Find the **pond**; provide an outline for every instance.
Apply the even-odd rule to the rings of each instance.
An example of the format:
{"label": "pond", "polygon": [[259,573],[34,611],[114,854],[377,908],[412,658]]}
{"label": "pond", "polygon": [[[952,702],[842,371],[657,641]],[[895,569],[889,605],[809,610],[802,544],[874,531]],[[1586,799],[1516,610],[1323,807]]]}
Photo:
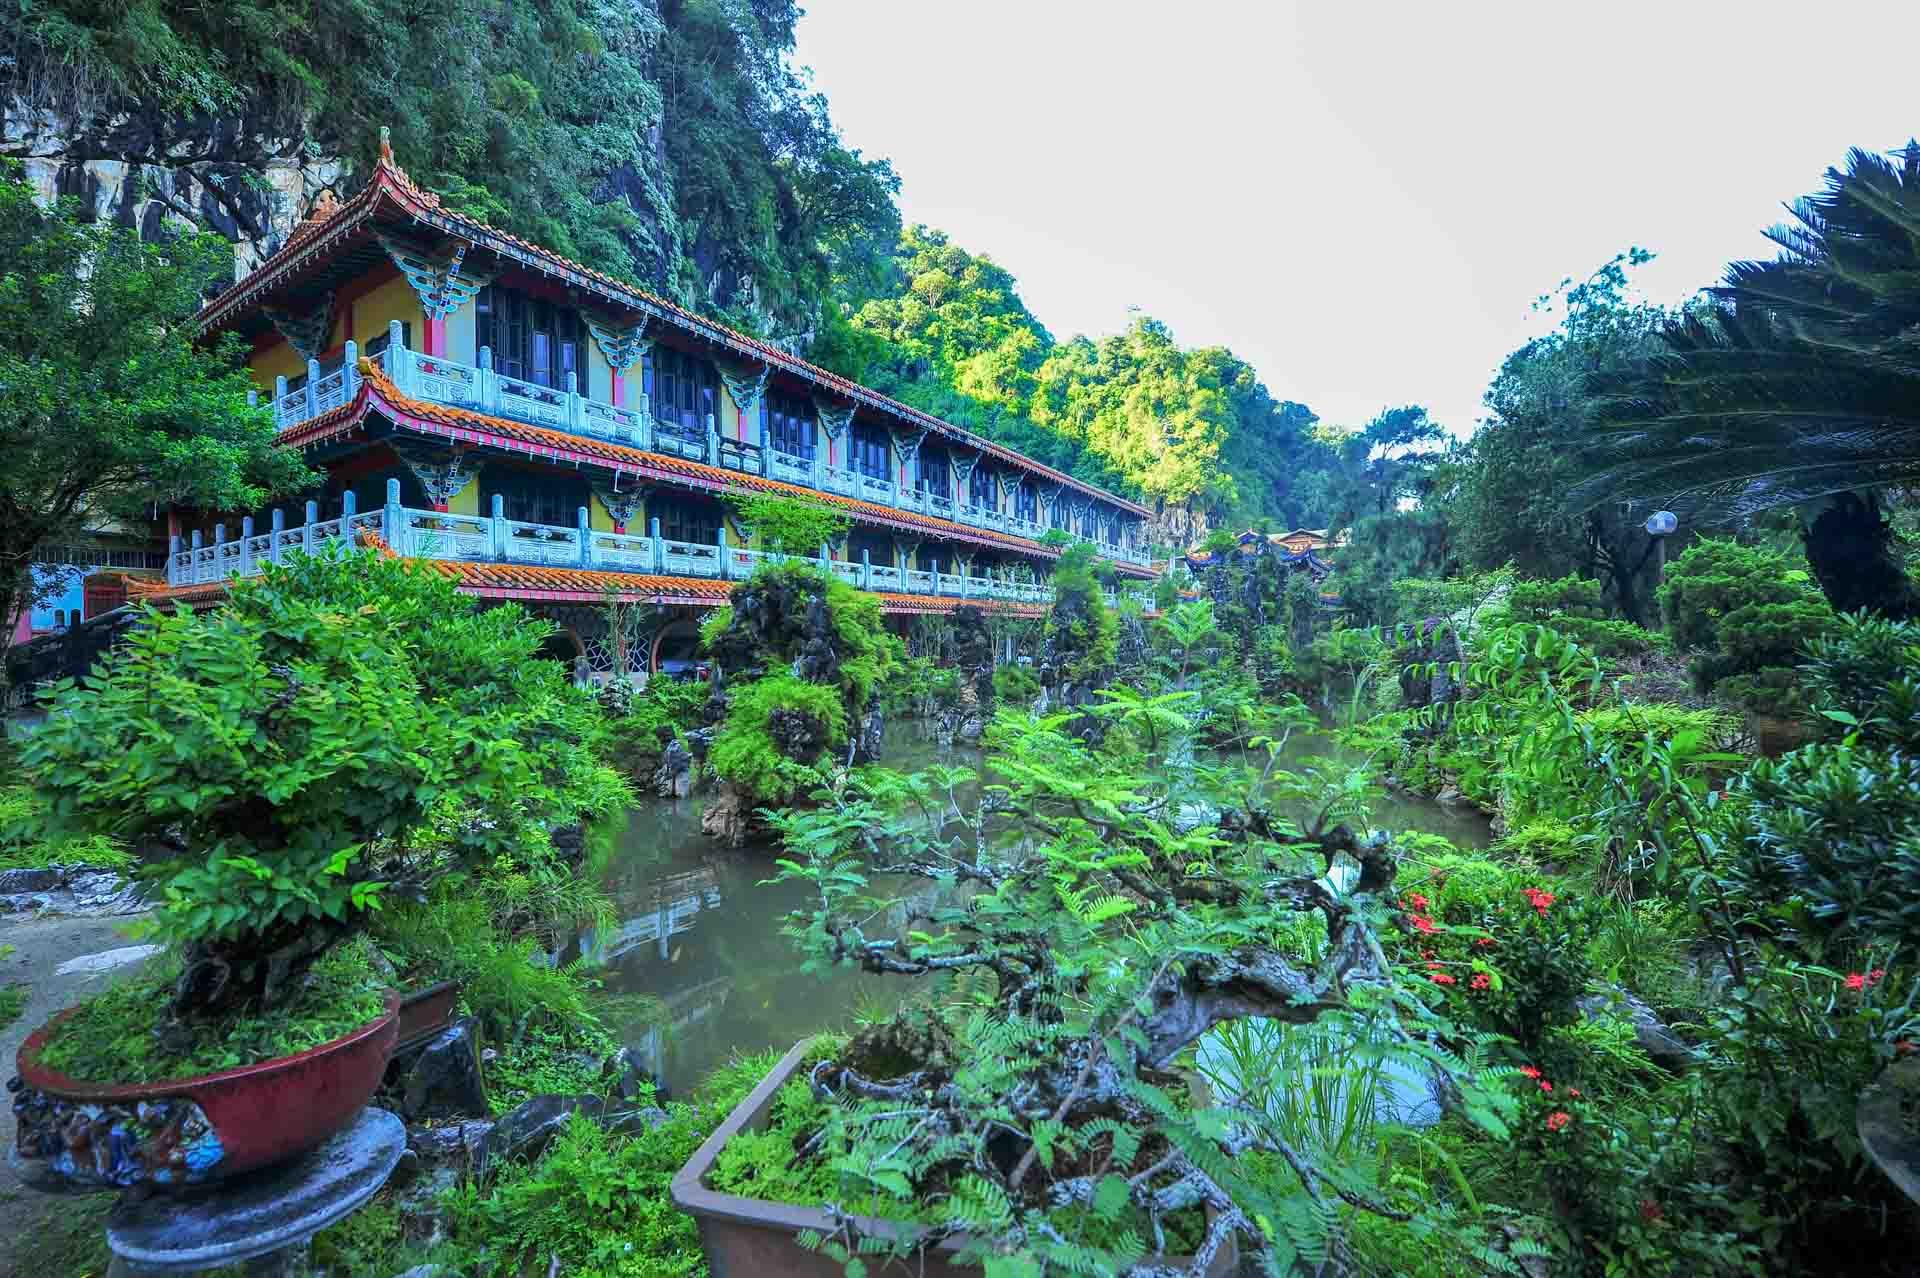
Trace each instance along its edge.
{"label": "pond", "polygon": [[[657,1025],[643,1026],[616,1013],[608,1018],[629,1044],[643,1045],[669,1089],[683,1090],[735,1054],[787,1048],[803,1036],[823,1029],[850,1028],[859,1016],[886,1016],[912,988],[912,982],[839,968],[825,973],[802,972],[800,955],[780,930],[788,912],[804,905],[808,892],[803,884],[772,884],[774,848],[763,844],[725,849],[699,831],[705,796],[649,802],[634,807],[606,868],[604,882],[622,922],[605,935],[584,934],[569,953],[599,967],[606,995],[644,995],[659,1000]],[[1485,820],[1410,796],[1388,797],[1375,818],[1385,827],[1429,830],[1471,847],[1487,842]],[[889,730],[885,764],[908,771],[938,761],[971,762],[977,752],[945,750],[926,735],[898,724]],[[1289,762],[1330,748],[1326,741],[1306,740],[1288,747]],[[630,1007],[630,1000],[615,998],[609,1009]]]}

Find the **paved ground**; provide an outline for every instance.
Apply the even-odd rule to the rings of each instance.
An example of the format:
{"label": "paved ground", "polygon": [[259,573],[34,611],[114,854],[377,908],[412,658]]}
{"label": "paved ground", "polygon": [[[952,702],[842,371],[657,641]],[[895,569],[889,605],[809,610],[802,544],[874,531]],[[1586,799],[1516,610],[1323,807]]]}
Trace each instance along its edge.
{"label": "paved ground", "polygon": [[[0,949],[12,947],[0,960],[0,985],[24,984],[31,990],[25,1010],[17,1022],[0,1029],[0,1077],[12,1077],[17,1050],[27,1035],[57,1011],[76,1002],[129,967],[100,971],[101,964],[73,964],[74,960],[135,945],[124,933],[133,920],[132,916],[102,917],[0,918]],[[55,1221],[82,1228],[108,1199],[95,1194],[80,1198],[52,1197],[23,1188],[11,1167],[0,1158],[0,1275],[20,1272],[13,1260],[18,1246],[28,1237],[43,1234]],[[10,1104],[0,1100],[0,1152],[13,1149],[14,1123]],[[37,1274],[33,1278],[57,1278],[54,1274]]]}

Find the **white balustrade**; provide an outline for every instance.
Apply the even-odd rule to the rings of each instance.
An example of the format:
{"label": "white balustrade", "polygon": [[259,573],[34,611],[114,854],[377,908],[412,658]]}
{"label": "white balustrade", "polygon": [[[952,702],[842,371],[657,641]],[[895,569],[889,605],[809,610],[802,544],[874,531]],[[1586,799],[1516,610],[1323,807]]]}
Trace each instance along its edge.
{"label": "white balustrade", "polygon": [[[1036,540],[1048,531],[1042,523],[935,492],[903,487],[890,480],[748,442],[718,436],[710,419],[705,430],[655,422],[644,394],[637,405],[614,405],[578,393],[570,376],[566,387],[550,387],[495,371],[487,347],[476,364],[405,349],[396,334],[381,358],[387,374],[406,395],[576,434],[618,441],[643,449],[798,485]],[[277,424],[284,429],[350,402],[359,384],[351,343],[342,366],[323,372],[311,361],[307,385],[287,391],[283,380],[271,402]],[[517,533],[509,544],[530,562],[556,562],[566,554],[543,539],[538,547],[523,545],[528,538]],[[1097,541],[1096,552],[1111,561],[1150,564],[1147,550]],[[280,552],[312,541],[303,530],[287,530],[274,548]],[[615,550],[609,562],[629,563],[642,556],[644,547]],[[561,530],[560,541],[573,541],[574,563],[581,548],[574,530]]]}
{"label": "white balustrade", "polygon": [[649,537],[601,532],[596,532],[591,539],[591,556],[595,566],[648,574],[657,570],[654,541]]}
{"label": "white balustrade", "polygon": [[663,554],[661,570],[668,575],[710,577],[720,577],[719,547],[712,545],[665,540],[661,543]]}
{"label": "white balustrade", "polygon": [[503,545],[506,559],[515,562],[577,567],[583,565],[582,551],[578,529],[507,520]]}
{"label": "white balustrade", "polygon": [[404,555],[449,560],[483,560],[491,557],[492,533],[490,521],[482,518],[408,509],[402,511],[403,544],[392,544],[396,552]]}
{"label": "white balustrade", "polygon": [[871,570],[871,589],[879,590],[899,591],[902,585],[899,567],[888,565],[874,565]]}

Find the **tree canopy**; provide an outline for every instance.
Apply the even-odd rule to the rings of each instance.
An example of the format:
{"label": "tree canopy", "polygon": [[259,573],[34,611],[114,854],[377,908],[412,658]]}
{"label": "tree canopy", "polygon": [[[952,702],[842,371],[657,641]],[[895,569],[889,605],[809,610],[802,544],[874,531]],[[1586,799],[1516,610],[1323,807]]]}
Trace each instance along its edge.
{"label": "tree canopy", "polygon": [[246,510],[306,485],[312,476],[296,453],[276,447],[271,413],[248,405],[249,379],[233,342],[208,351],[191,345],[191,324],[204,286],[231,270],[231,247],[210,234],[146,243],[125,229],[79,224],[70,205],[41,206],[15,168],[0,172],[0,439],[0,616],[12,617],[31,595],[31,562],[38,547],[75,536],[112,515],[146,517],[152,502]]}

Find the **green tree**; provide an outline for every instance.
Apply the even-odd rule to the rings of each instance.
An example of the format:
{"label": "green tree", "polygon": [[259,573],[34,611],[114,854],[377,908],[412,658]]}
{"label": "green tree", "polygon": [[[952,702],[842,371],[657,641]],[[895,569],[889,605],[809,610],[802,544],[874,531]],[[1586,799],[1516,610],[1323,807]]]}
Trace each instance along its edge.
{"label": "green tree", "polygon": [[11,618],[31,600],[31,561],[38,546],[78,536],[90,524],[115,516],[144,517],[152,502],[243,510],[307,485],[313,478],[296,453],[275,446],[271,413],[247,404],[248,378],[234,340],[208,351],[192,345],[192,323],[203,289],[231,271],[230,248],[213,236],[185,236],[164,244],[144,243],[126,229],[79,223],[73,203],[41,206],[15,166],[0,170],[0,452],[0,618]]}
{"label": "green tree", "polygon": [[1508,356],[1484,397],[1489,413],[1472,438],[1453,502],[1460,551],[1467,564],[1484,570],[1511,564],[1525,577],[1559,578],[1571,573],[1601,582],[1609,606],[1639,625],[1649,620],[1646,577],[1653,547],[1642,526],[1646,513],[1628,514],[1616,504],[1579,506],[1572,497],[1587,470],[1579,458],[1592,426],[1591,379],[1623,371],[1654,348],[1669,314],[1660,307],[1627,301],[1630,270],[1652,259],[1648,252],[1634,247],[1610,260],[1582,282],[1568,279],[1535,302],[1536,313],[1562,315],[1556,330],[1532,340]]}
{"label": "green tree", "polygon": [[1786,506],[1797,509],[1813,574],[1836,611],[1868,610],[1898,618],[1920,615],[1920,590],[1907,572],[1885,515],[1882,490],[1920,480],[1920,366],[1912,355],[1920,335],[1920,144],[1911,143],[1893,160],[1856,148],[1843,171],[1828,169],[1825,189],[1792,205],[1793,222],[1767,232],[1782,251],[1774,261],[1732,263],[1711,304],[1665,326],[1659,350],[1623,374],[1596,379],[1605,402],[1594,476],[1584,490],[1588,507],[1630,498],[1665,504],[1703,518],[1737,517]]}

